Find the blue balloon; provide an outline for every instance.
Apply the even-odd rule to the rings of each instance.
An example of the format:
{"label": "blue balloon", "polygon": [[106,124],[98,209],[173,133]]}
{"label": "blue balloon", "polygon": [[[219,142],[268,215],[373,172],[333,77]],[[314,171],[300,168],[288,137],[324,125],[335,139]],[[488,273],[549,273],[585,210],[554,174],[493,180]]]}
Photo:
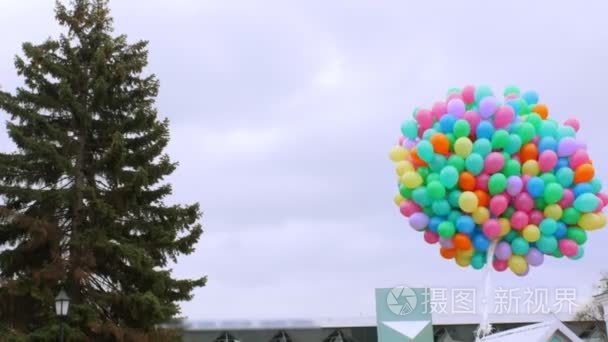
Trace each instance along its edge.
{"label": "blue balloon", "polygon": [[519,113],[520,109],[521,109],[520,106],[519,102],[512,100],[510,100],[506,102],[507,105],[512,107],[512,108],[515,113]]}
{"label": "blue balloon", "polygon": [[544,193],[545,186],[544,182],[541,178],[537,177],[531,177],[527,184],[527,188],[528,192],[533,198],[537,198],[543,195]]}
{"label": "blue balloon", "polygon": [[557,229],[554,234],[554,235],[557,239],[561,239],[566,237],[567,235],[567,225],[561,221],[558,221],[557,224]]}
{"label": "blue balloon", "polygon": [[538,95],[535,91],[525,91],[521,96],[527,103],[533,105],[538,103],[539,96]]}
{"label": "blue balloon", "polygon": [[548,150],[557,151],[558,144],[556,139],[550,136],[541,139],[539,142],[538,148],[539,152],[542,152]]}
{"label": "blue balloon", "polygon": [[445,114],[447,115],[442,116],[439,122],[440,124],[441,129],[443,133],[449,133],[453,131],[453,127],[457,119],[456,117],[450,114]]}
{"label": "blue balloon", "polygon": [[475,223],[471,216],[464,215],[460,217],[459,217],[456,222],[456,227],[459,232],[469,235],[472,234],[475,229]]}
{"label": "blue balloon", "polygon": [[476,234],[473,238],[473,244],[476,250],[484,252],[487,251],[490,245],[490,241],[482,234]]}
{"label": "blue balloon", "polygon": [[493,124],[487,121],[481,121],[477,127],[476,132],[477,138],[484,138],[490,140],[491,140],[492,136],[494,133],[494,129]]}
{"label": "blue balloon", "polygon": [[569,163],[568,159],[564,158],[559,158],[555,168],[555,170],[560,170],[560,169],[569,167]]}
{"label": "blue balloon", "polygon": [[573,188],[573,192],[576,198],[583,194],[588,193],[593,193],[593,186],[589,183],[579,183]]}
{"label": "blue balloon", "polygon": [[432,232],[437,233],[438,231],[438,227],[444,220],[444,219],[440,217],[435,216],[430,219],[428,227]]}

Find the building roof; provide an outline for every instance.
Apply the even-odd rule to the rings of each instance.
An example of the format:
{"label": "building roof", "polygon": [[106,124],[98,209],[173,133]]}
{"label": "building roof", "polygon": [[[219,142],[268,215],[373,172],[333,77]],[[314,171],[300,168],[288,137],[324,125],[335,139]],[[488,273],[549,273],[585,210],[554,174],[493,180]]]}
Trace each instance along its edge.
{"label": "building roof", "polygon": [[556,319],[545,322],[529,325],[519,328],[509,330],[491,335],[481,339],[482,342],[519,342],[523,341],[538,342],[544,342],[549,341],[549,338],[560,333],[567,337],[573,342],[583,342],[580,338],[560,321]]}

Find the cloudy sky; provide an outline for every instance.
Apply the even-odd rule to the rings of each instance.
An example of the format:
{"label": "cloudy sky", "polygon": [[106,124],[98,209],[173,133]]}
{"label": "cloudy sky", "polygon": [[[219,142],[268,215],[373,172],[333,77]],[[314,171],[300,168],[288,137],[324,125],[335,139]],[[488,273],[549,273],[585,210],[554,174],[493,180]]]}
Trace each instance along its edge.
{"label": "cloudy sky", "polygon": [[[201,202],[205,232],[195,254],[182,258],[174,270],[179,277],[209,276],[208,286],[197,291],[194,300],[183,305],[184,314],[193,319],[216,319],[296,317],[310,318],[364,316],[374,315],[373,288],[399,286],[469,287],[481,284],[481,272],[459,269],[454,263],[441,260],[435,246],[427,246],[393,206],[396,176],[386,154],[398,135],[400,123],[411,115],[413,107],[428,105],[443,96],[449,87],[484,83],[500,90],[509,83],[538,91],[555,118],[578,117],[601,175],[608,174],[608,154],[605,149],[608,65],[608,2],[602,0],[579,2],[535,1],[335,1],[115,0],[111,2],[117,33],[127,33],[131,40],[150,40],[150,70],[160,77],[159,112],[171,119],[171,142],[168,152],[181,166],[170,179],[174,185],[174,202]],[[0,5],[0,86],[9,91],[21,84],[13,69],[13,59],[23,41],[39,42],[59,31],[53,19],[53,0],[1,0]],[[582,301],[589,296],[602,268],[606,270],[608,230],[592,233],[583,261],[551,260],[525,278],[499,273],[493,283],[506,287],[575,287]],[[1,149],[10,149],[5,132],[0,134]]]}

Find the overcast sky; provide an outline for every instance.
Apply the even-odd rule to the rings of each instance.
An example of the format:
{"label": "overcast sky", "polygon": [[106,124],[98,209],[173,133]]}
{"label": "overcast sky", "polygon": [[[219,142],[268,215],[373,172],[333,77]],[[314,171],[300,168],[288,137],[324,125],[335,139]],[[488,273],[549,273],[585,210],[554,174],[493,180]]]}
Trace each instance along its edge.
{"label": "overcast sky", "polygon": [[[606,151],[608,56],[608,1],[575,1],[339,1],[115,0],[111,2],[117,33],[127,33],[130,40],[150,40],[150,69],[162,80],[158,104],[161,114],[171,119],[171,142],[167,153],[181,165],[171,178],[175,191],[171,201],[200,203],[204,212],[203,223],[206,231],[195,253],[182,259],[173,269],[179,277],[209,276],[208,287],[197,290],[193,301],[183,304],[183,313],[192,319],[373,316],[374,312],[374,288],[405,284],[412,286],[476,286],[481,283],[482,272],[462,269],[440,258],[436,246],[425,245],[420,234],[412,230],[391,201],[396,191],[394,170],[387,154],[399,134],[400,123],[418,106],[428,106],[443,96],[449,87],[485,83],[500,91],[510,83],[538,91],[555,118],[578,117],[600,175],[608,176],[608,155]],[[0,5],[0,86],[11,91],[21,83],[14,72],[13,59],[23,41],[39,42],[58,31],[51,0],[1,0]],[[506,287],[577,287],[582,300],[589,294],[602,269],[607,270],[608,230],[591,233],[584,260],[551,260],[521,279],[508,272],[494,276],[494,283]],[[0,132],[1,149],[10,149],[5,132]]]}

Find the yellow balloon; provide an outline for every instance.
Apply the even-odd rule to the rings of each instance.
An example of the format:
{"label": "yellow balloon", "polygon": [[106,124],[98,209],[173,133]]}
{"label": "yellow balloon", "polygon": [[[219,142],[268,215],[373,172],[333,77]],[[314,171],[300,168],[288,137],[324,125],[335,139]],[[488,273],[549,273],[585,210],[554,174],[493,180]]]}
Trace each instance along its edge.
{"label": "yellow balloon", "polygon": [[478,207],[479,203],[478,197],[473,192],[469,191],[465,191],[460,195],[459,200],[459,205],[461,209],[465,212],[469,213],[473,213]]}
{"label": "yellow balloon", "polygon": [[539,163],[535,160],[527,160],[522,166],[522,173],[529,176],[533,177],[538,175],[540,171]]}
{"label": "yellow balloon", "polygon": [[479,224],[483,224],[490,219],[490,211],[485,207],[479,207],[472,213],[472,217],[475,223]]}
{"label": "yellow balloon", "polygon": [[550,218],[556,220],[560,220],[562,216],[563,212],[562,207],[557,204],[550,204],[552,205],[547,205],[544,210],[544,213],[545,217]]}
{"label": "yellow balloon", "polygon": [[417,172],[411,171],[407,171],[409,172],[404,173],[402,177],[401,178],[401,183],[406,187],[410,189],[418,188],[421,184],[422,186],[423,181],[422,177]]}
{"label": "yellow balloon", "polygon": [[461,137],[456,140],[454,144],[454,150],[457,155],[463,158],[464,158],[468,157],[471,153],[472,151],[473,145],[471,141],[468,137]]}
{"label": "yellow balloon", "polygon": [[528,267],[528,265],[526,259],[522,256],[516,255],[512,255],[508,261],[508,265],[512,272],[516,273],[517,274],[521,274],[525,273]]}
{"label": "yellow balloon", "polygon": [[474,248],[471,248],[467,250],[457,250],[456,256],[460,256],[464,258],[471,258],[474,254],[475,251]]}
{"label": "yellow balloon", "polygon": [[390,150],[389,155],[390,159],[395,162],[401,161],[406,159],[409,155],[409,154],[408,150],[401,146],[395,146]]}
{"label": "yellow balloon", "polygon": [[397,194],[394,198],[394,203],[399,207],[401,204],[405,199],[401,194]]}
{"label": "yellow balloon", "polygon": [[501,218],[497,221],[499,221],[501,228],[500,238],[501,237],[503,237],[507,235],[511,230],[511,225],[509,219],[505,218]]}
{"label": "yellow balloon", "polygon": [[541,233],[539,227],[535,225],[531,224],[530,224],[523,229],[522,234],[523,237],[526,241],[531,242],[535,242],[539,240],[541,236]]}
{"label": "yellow balloon", "polygon": [[463,267],[467,267],[470,265],[471,261],[471,257],[460,255],[457,254],[455,258],[456,263],[460,266]]}
{"label": "yellow balloon", "polygon": [[581,216],[578,224],[582,229],[589,230],[594,230],[602,228],[606,225],[606,216],[602,213],[586,213]]}
{"label": "yellow balloon", "polygon": [[412,171],[416,170],[415,169],[413,165],[410,161],[407,161],[403,160],[405,161],[400,161],[395,164],[396,170],[396,172],[398,176],[402,176],[405,172]]}

